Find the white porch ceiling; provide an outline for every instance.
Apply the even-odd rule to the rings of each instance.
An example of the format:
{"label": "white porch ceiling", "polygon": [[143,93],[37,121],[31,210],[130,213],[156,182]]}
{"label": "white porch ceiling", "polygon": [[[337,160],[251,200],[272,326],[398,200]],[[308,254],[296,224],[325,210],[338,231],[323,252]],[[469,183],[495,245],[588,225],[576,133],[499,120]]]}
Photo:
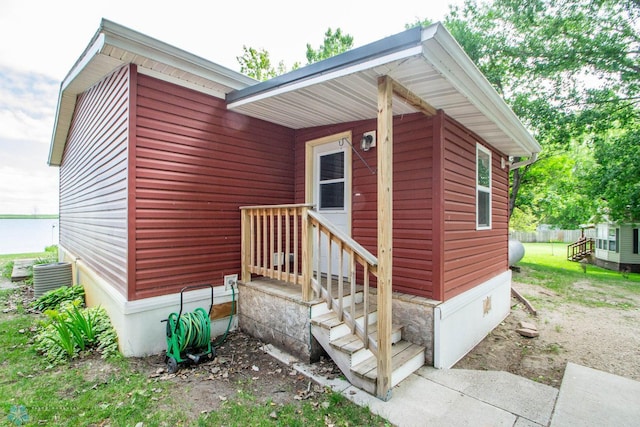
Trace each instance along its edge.
{"label": "white porch ceiling", "polygon": [[[241,113],[296,129],[367,119],[377,118],[377,80],[379,76],[388,75],[433,107],[442,110],[477,134],[504,154],[512,156],[530,156],[540,151],[540,146],[446,30],[438,23],[422,30],[414,44],[398,43],[397,49],[376,56],[375,50],[364,51],[367,47],[360,48],[360,55],[352,51],[334,58],[344,57],[343,64],[326,69],[319,66],[305,74],[303,69],[280,81],[266,82],[231,93],[228,97],[230,109]],[[395,116],[419,111],[395,95],[392,108]]]}

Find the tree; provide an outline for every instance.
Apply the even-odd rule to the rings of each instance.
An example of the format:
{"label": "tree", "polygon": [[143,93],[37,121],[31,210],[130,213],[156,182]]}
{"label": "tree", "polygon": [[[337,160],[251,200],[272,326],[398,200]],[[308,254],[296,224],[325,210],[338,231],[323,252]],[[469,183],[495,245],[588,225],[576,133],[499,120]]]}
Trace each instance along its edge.
{"label": "tree", "polygon": [[[601,141],[615,129],[624,129],[628,122],[610,119],[610,114],[631,116],[638,110],[640,61],[639,4],[634,0],[497,0],[492,3],[479,3],[469,0],[461,7],[452,8],[444,23],[482,72],[543,146],[541,161],[512,172],[510,201],[511,213],[517,208],[541,199],[519,197],[525,186],[545,195],[559,183],[556,175],[535,171],[557,162],[544,162],[545,158],[570,154],[575,146],[593,147],[593,141]],[[580,209],[588,192],[586,182],[597,181],[597,176],[590,172],[581,177],[580,184],[565,186],[554,201],[547,197],[547,207],[534,209],[544,218],[562,222],[571,215],[548,215],[552,211],[562,212],[561,205],[572,204],[573,224],[586,220],[592,209]],[[598,156],[595,161],[604,161],[606,157]]]}
{"label": "tree", "polygon": [[353,37],[347,34],[343,34],[340,28],[336,28],[335,34],[330,27],[326,32],[323,44],[316,50],[313,49],[310,44],[305,45],[307,49],[306,53],[306,57],[309,64],[317,62],[334,56],[349,50],[353,47]]}
{"label": "tree", "polygon": [[[283,61],[280,61],[276,67],[272,66],[268,51],[264,49],[257,49],[243,45],[243,55],[236,58],[240,65],[240,71],[245,74],[257,80],[263,81],[288,72],[287,68]],[[352,48],[353,44],[353,37],[347,34],[343,34],[339,27],[334,33],[330,27],[326,32],[323,44],[315,51],[310,44],[306,44],[306,57],[309,64],[334,56]],[[297,61],[292,67],[291,70],[299,69],[300,65]]]}
{"label": "tree", "polygon": [[236,58],[240,65],[240,71],[245,74],[257,80],[263,81],[274,77],[287,71],[283,61],[279,63],[277,68],[272,67],[268,51],[262,49],[258,50],[254,48],[243,45],[243,55]]}
{"label": "tree", "polygon": [[594,178],[591,183],[591,194],[595,197],[599,197],[606,202],[605,207],[611,221],[640,223],[640,120],[636,117],[634,123],[606,137],[597,139],[594,144],[594,153],[598,164],[593,173]]}

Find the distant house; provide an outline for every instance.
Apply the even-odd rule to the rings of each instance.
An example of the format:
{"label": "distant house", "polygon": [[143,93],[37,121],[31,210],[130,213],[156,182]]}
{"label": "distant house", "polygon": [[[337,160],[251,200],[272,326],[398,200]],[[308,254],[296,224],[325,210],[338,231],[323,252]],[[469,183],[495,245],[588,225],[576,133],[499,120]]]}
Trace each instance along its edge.
{"label": "distant house", "polygon": [[[178,308],[180,290],[186,285],[214,285],[213,334],[223,331],[230,314],[234,275],[238,275],[238,327],[309,360],[326,350],[354,384],[387,399],[390,388],[423,363],[446,368],[456,363],[509,313],[511,276],[508,264],[508,189],[512,155],[533,160],[541,148],[442,25],[414,28],[262,83],[104,19],[95,35],[61,85],[48,164],[60,167],[60,257],[73,263],[75,281],[85,286],[88,302],[106,307],[118,332],[120,348],[125,355],[141,355],[163,351],[165,328],[160,322]],[[205,290],[185,294],[186,309],[208,305],[209,293]]]}
{"label": "distant house", "polygon": [[605,217],[596,226],[595,257],[595,261],[596,265],[612,270],[640,273],[640,253],[639,232],[640,224],[624,223],[619,223],[611,222]]}

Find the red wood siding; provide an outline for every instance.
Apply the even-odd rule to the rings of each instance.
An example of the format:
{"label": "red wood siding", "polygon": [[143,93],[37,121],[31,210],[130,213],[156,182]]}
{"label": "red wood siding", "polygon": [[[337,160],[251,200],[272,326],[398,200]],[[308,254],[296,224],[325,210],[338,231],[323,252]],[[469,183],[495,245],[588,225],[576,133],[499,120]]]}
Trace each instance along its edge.
{"label": "red wood siding", "polygon": [[[502,154],[496,151],[453,119],[445,119],[444,167],[444,300],[449,299],[507,270],[508,265],[508,168],[502,169],[500,163]],[[486,148],[492,151],[492,225],[490,230],[476,230],[476,142],[480,142]]]}
{"label": "red wood siding", "polygon": [[221,285],[224,275],[240,273],[240,206],[293,203],[294,194],[294,131],[227,111],[224,100],[170,84],[144,75],[137,75],[136,117],[135,212],[131,213],[135,221],[135,288],[131,299],[144,298],[178,291],[183,285],[207,283]]}
{"label": "red wood siding", "polygon": [[[394,117],[394,253],[393,284],[394,290],[427,297],[432,297],[432,185],[432,167],[433,121],[421,114]],[[377,253],[377,175],[372,173],[355,153],[352,157],[352,237],[373,253]],[[307,141],[351,130],[355,147],[372,169],[376,169],[376,148],[366,152],[359,149],[359,142],[364,132],[376,129],[376,120],[301,130],[296,132],[296,203],[304,203],[305,173],[305,145]]]}
{"label": "red wood siding", "polygon": [[128,67],[123,67],[78,97],[77,103],[60,169],[60,244],[94,269],[120,292],[126,296],[127,222],[127,157],[129,86]]}

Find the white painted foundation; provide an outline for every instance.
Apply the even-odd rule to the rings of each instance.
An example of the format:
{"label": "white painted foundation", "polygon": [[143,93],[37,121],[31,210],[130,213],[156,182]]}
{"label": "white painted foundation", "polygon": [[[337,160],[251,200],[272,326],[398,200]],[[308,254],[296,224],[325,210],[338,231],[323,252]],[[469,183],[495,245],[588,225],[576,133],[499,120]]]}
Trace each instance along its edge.
{"label": "white painted foundation", "polygon": [[463,357],[481,341],[492,330],[506,318],[510,311],[511,295],[511,269],[466,292],[451,299],[434,308],[434,368],[447,369],[451,367]]}
{"label": "white painted foundation", "polygon": [[[167,349],[166,338],[166,323],[160,322],[173,313],[178,313],[180,309],[180,293],[173,294],[133,301],[129,301],[82,261],[60,247],[59,252],[61,260],[72,262],[74,283],[84,285],[87,306],[95,306],[99,305],[105,308],[118,335],[120,352],[126,357],[137,357],[155,354]],[[183,298],[183,312],[193,311],[200,306],[207,311],[211,303],[211,291],[209,287],[185,292]],[[220,304],[232,301],[232,290],[226,291],[222,284],[214,287],[214,304]],[[229,324],[229,317],[211,321],[211,332],[212,338],[222,335]],[[237,329],[237,316],[233,316],[231,323],[231,330]],[[236,287],[235,296],[236,304],[238,300],[238,292]]]}

